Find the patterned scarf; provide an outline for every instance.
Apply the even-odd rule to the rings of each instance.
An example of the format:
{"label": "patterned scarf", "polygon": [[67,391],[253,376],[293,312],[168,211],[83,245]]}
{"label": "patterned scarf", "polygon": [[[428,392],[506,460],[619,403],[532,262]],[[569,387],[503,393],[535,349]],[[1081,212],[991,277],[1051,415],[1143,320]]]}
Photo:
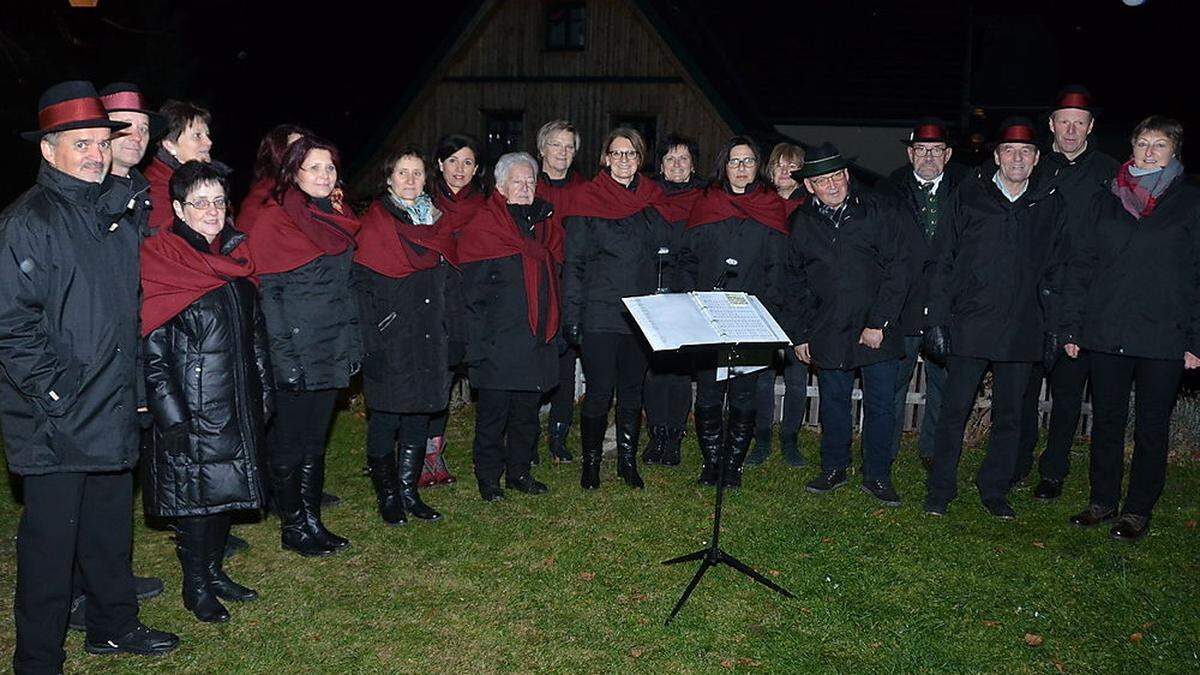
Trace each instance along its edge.
{"label": "patterned scarf", "polygon": [[1148,173],[1136,172],[1131,159],[1121,166],[1111,186],[1111,192],[1120,199],[1124,208],[1138,220],[1149,215],[1155,210],[1158,198],[1183,174],[1183,165],[1173,158],[1165,168]]}
{"label": "patterned scarf", "polygon": [[430,225],[434,223],[432,214],[433,204],[429,195],[422,193],[410,204],[394,196],[391,197],[395,203],[403,208],[410,216],[414,225]]}

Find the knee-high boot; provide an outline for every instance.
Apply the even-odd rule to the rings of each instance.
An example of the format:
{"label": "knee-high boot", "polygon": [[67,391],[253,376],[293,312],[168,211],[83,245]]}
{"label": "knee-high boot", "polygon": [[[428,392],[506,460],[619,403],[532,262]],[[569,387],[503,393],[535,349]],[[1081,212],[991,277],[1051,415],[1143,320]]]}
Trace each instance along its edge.
{"label": "knee-high boot", "polygon": [[378,511],[383,521],[389,525],[404,525],[407,521],[399,489],[399,472],[396,454],[392,451],[382,457],[368,456],[367,461],[373,486],[376,494]]}
{"label": "knee-high boot", "polygon": [[724,485],[728,488],[736,488],[741,486],[741,477],[753,433],[754,435],[756,414],[753,410],[745,411],[730,407],[728,429],[726,436],[727,450],[726,466],[724,476]]}
{"label": "knee-high boot", "polygon": [[580,427],[582,459],[580,484],[583,489],[597,489],[600,484],[600,470],[604,437],[607,426],[607,415],[597,417],[581,417]]}
{"label": "knee-high boot", "polygon": [[701,407],[695,409],[695,421],[698,443],[703,462],[703,467],[698,482],[705,485],[716,486],[719,469],[718,463],[723,440],[723,411],[721,406],[711,406]]}
{"label": "knee-high boot", "polygon": [[644,483],[638,472],[637,463],[637,449],[641,418],[641,409],[624,410],[618,409],[616,415],[616,440],[618,460],[617,473],[625,482],[628,486],[639,489],[644,489]]}
{"label": "knee-high boot", "polygon": [[350,541],[328,530],[321,519],[322,493],[325,473],[325,454],[303,456],[298,468],[301,498],[306,523],[310,531],[316,533],[318,539],[337,551],[350,547]]}
{"label": "knee-high boot", "polygon": [[223,570],[223,564],[225,544],[231,521],[228,513],[211,516],[212,522],[206,532],[206,568],[210,586],[217,597],[223,600],[242,602],[253,600],[259,596],[257,592],[232,580]]}
{"label": "knee-high boot", "polygon": [[[224,622],[229,620],[230,616],[227,610],[219,601],[211,586],[206,565],[209,530],[213,529],[211,516],[181,517],[176,522],[176,550],[183,572],[182,595],[184,606],[203,622]],[[223,537],[220,545],[223,550]]]}
{"label": "knee-high boot", "polygon": [[284,550],[290,550],[307,557],[318,556],[329,556],[337,551],[320,537],[317,532],[310,530],[301,493],[300,470],[298,466],[279,466],[273,463],[269,467],[275,499],[275,504],[281,521],[281,545]]}
{"label": "knee-high boot", "polygon": [[399,448],[399,495],[405,511],[414,517],[426,520],[437,520],[441,518],[441,514],[427,505],[421,500],[418,490],[419,477],[424,461],[426,449],[425,444],[415,445],[401,444]]}

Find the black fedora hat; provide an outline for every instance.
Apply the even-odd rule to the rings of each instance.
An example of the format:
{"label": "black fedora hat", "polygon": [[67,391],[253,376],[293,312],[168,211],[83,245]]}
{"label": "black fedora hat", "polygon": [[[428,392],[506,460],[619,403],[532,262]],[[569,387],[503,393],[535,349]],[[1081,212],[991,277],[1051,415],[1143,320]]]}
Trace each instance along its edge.
{"label": "black fedora hat", "polygon": [[945,125],[942,121],[936,118],[922,118],[913,129],[907,139],[901,142],[910,146],[914,143],[923,142],[935,143],[940,142],[948,145],[950,141]]}
{"label": "black fedora hat", "polygon": [[1020,143],[1034,145],[1038,145],[1036,130],[1031,120],[1026,117],[1017,116],[1006,118],[1000,125],[997,135],[990,144],[993,149],[1001,144],[1008,143]]}
{"label": "black fedora hat", "polygon": [[23,138],[30,141],[38,141],[47,134],[82,128],[98,128],[121,129],[127,127],[127,123],[109,120],[106,109],[100,100],[93,84],[86,81],[75,80],[59,83],[49,88],[40,97],[38,103],[38,116],[39,130],[20,133]]}
{"label": "black fedora hat", "polygon": [[100,90],[99,96],[107,112],[129,111],[146,114],[149,119],[151,140],[158,139],[167,129],[167,123],[166,118],[150,107],[145,97],[135,83],[117,82],[108,85]]}
{"label": "black fedora hat", "polygon": [[827,142],[811,150],[806,155],[804,165],[792,174],[793,179],[798,180],[831,173],[846,168],[850,165],[833,144]]}
{"label": "black fedora hat", "polygon": [[1061,89],[1055,99],[1055,103],[1051,110],[1051,113],[1063,109],[1078,109],[1093,113],[1095,113],[1095,107],[1093,103],[1091,95],[1087,88],[1081,85],[1069,85]]}

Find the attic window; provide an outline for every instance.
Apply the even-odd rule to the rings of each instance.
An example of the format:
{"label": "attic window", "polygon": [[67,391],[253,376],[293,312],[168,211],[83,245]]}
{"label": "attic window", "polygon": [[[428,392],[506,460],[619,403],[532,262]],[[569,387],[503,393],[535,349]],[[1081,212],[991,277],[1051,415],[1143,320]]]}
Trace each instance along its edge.
{"label": "attic window", "polygon": [[548,5],[546,15],[546,49],[559,51],[582,50],[585,46],[586,18],[584,2],[561,2]]}

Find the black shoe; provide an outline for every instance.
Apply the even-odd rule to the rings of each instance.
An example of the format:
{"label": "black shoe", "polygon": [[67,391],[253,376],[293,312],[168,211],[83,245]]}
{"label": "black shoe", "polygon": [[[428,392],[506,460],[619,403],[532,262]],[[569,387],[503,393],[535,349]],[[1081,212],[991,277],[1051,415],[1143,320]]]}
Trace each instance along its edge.
{"label": "black shoe", "polygon": [[180,517],[176,522],[176,552],[182,568],[182,580],[181,585],[183,604],[199,621],[209,623],[229,622],[230,616],[226,608],[221,604],[213,590],[209,578],[209,556],[220,556],[223,543],[219,540],[211,550],[213,540],[221,535],[211,532],[217,528],[214,516]]}
{"label": "black shoe", "polygon": [[1017,515],[1005,497],[996,497],[983,500],[982,505],[988,512],[992,516],[1002,520],[1012,520],[1016,519]]}
{"label": "black shoe", "polygon": [[135,596],[139,602],[147,600],[155,597],[162,593],[164,589],[164,583],[160,578],[154,577],[141,577],[134,575]]}
{"label": "black shoe", "polygon": [[773,439],[773,428],[768,427],[764,429],[758,429],[755,434],[753,448],[746,457],[743,464],[746,466],[757,466],[763,464],[769,456],[771,452]]}
{"label": "black shoe", "polygon": [[801,468],[808,465],[799,447],[798,436],[797,432],[791,432],[781,432],[781,453],[787,465],[793,468]]}
{"label": "black shoe", "polygon": [[163,631],[154,630],[140,623],[133,630],[118,638],[95,643],[90,640],[85,640],[85,649],[88,653],[97,655],[123,653],[128,653],[151,656],[165,654],[177,648],[180,641],[177,635]]}
{"label": "black shoe", "polygon": [[667,427],[663,453],[660,465],[673,467],[678,466],[681,462],[681,444],[685,432],[683,428],[673,427]]}
{"label": "black shoe", "polygon": [[407,520],[403,503],[400,497],[398,467],[396,456],[393,451],[384,456],[367,458],[372,483],[376,496],[378,513],[383,521],[389,526],[406,524]]}
{"label": "black shoe", "polygon": [[1010,482],[1010,488],[1015,488],[1023,484],[1027,480],[1031,473],[1031,470],[1027,470],[1017,475],[1014,475]]}
{"label": "black shoe", "polygon": [[637,489],[644,489],[645,485],[638,471],[637,462],[637,447],[641,418],[641,409],[623,410],[618,409],[616,415],[616,447],[618,463],[617,474],[623,479],[627,486]]}
{"label": "black shoe", "polygon": [[947,511],[947,504],[942,501],[927,497],[924,502],[923,507],[924,513],[930,516],[939,517],[945,516]]}
{"label": "black shoe", "polygon": [[80,595],[73,599],[69,612],[68,623],[69,630],[86,631],[86,595]]}
{"label": "black shoe", "polygon": [[[756,417],[755,411],[746,411],[731,407],[729,412],[728,429],[726,436],[726,464],[723,481],[726,488],[739,488],[742,483],[742,475],[755,425]],[[770,441],[768,436],[768,446]]]}
{"label": "black shoe", "polygon": [[238,553],[249,549],[251,545],[243,539],[230,533],[224,543],[222,556],[225,558],[230,558]]}
{"label": "black shoe", "polygon": [[223,514],[209,517],[215,520],[207,527],[205,549],[207,579],[211,590],[218,599],[239,602],[251,601],[259,597],[257,592],[232,580],[223,570],[221,551],[229,529],[229,515]]}
{"label": "black shoe", "polygon": [[844,486],[848,483],[846,470],[838,470],[826,471],[805,485],[805,490],[811,493],[818,494],[825,494]]}
{"label": "black shoe", "polygon": [[600,470],[604,437],[607,427],[607,415],[593,418],[581,417],[580,427],[582,455],[580,485],[584,490],[594,490],[600,487]]}
{"label": "black shoe", "polygon": [[478,487],[482,500],[489,502],[497,502],[505,499],[505,493],[497,481],[488,481],[478,480]]}
{"label": "black shoe", "polygon": [[1060,497],[1063,489],[1063,481],[1043,478],[1038,483],[1033,493],[1033,498],[1040,501],[1051,501]]}
{"label": "black shoe", "polygon": [[1137,542],[1145,537],[1149,529],[1149,517],[1128,513],[1123,513],[1116,521],[1110,529],[1110,539],[1131,543]]}
{"label": "black shoe", "polygon": [[555,422],[550,424],[548,429],[549,449],[549,453],[553,461],[557,463],[571,463],[574,459],[567,447],[566,442],[569,434],[570,424],[561,422]]}
{"label": "black shoe", "polygon": [[698,479],[698,483],[709,486],[716,486],[719,470],[719,458],[721,447],[724,442],[723,413],[721,406],[697,407],[694,413],[698,444],[703,463],[702,471]]}
{"label": "black shoe", "polygon": [[301,502],[303,506],[305,520],[310,531],[314,532],[318,538],[336,551],[344,550],[350,546],[349,540],[333,533],[325,525],[321,517],[321,497],[325,474],[326,459],[324,454],[304,456],[298,467]]}
{"label": "black shoe", "polygon": [[338,496],[326,492],[322,492],[321,497],[321,505],[322,509],[334,507],[341,505],[342,501]]}
{"label": "black shoe", "polygon": [[510,488],[529,495],[538,495],[547,493],[549,491],[547,486],[533,478],[528,472],[514,479],[506,476],[505,481],[506,487]]}
{"label": "black shoe", "polygon": [[643,463],[647,465],[660,464],[664,456],[667,432],[667,427],[660,425],[648,426],[647,432],[648,440],[643,452]]}
{"label": "black shoe", "polygon": [[399,494],[405,510],[409,515],[423,520],[436,521],[442,518],[441,514],[423,502],[418,491],[419,478],[423,467],[426,450],[426,443],[416,445],[400,445],[398,457]]}
{"label": "black shoe", "polygon": [[328,556],[338,552],[330,544],[309,528],[301,493],[298,467],[282,468],[271,464],[269,471],[281,526],[281,549],[293,551],[305,557]]}
{"label": "black shoe", "polygon": [[887,506],[892,507],[899,507],[902,503],[900,497],[890,482],[878,481],[864,481],[860,488],[863,492],[871,495]]}
{"label": "black shoe", "polygon": [[1070,517],[1068,523],[1074,526],[1084,528],[1092,528],[1110,522],[1116,518],[1117,513],[1115,508],[1101,506],[1094,504],[1090,504],[1086,509]]}

